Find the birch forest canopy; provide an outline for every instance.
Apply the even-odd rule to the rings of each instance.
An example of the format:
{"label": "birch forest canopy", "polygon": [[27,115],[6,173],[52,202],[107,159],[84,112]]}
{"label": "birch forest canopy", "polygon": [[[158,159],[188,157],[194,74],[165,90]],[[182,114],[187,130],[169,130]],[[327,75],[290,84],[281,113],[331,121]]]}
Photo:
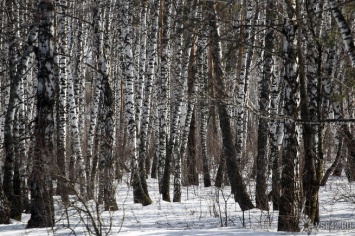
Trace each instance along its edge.
{"label": "birch forest canopy", "polygon": [[[1,0],[0,5],[0,224],[10,224],[10,218],[20,220],[23,212],[32,214],[26,228],[55,227],[53,196],[60,196],[63,206],[70,204],[70,196],[74,195],[83,203],[93,199],[107,211],[119,211],[116,198],[117,184],[129,173],[135,203],[145,206],[152,204],[146,178],[157,178],[162,201],[181,202],[181,186],[197,185],[222,187],[229,184],[235,201],[243,212],[255,208],[279,211],[278,231],[299,231],[300,218],[306,216],[313,225],[320,222],[319,188],[326,184],[329,176],[345,174],[349,182],[355,181],[355,112],[355,45],[355,2],[351,0],[148,0]],[[255,183],[252,196],[247,187],[250,182]]]}

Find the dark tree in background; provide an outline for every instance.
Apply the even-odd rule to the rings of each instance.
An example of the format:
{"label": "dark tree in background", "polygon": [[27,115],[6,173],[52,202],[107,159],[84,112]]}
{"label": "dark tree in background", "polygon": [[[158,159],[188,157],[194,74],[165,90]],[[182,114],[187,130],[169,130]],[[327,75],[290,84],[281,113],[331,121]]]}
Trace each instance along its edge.
{"label": "dark tree in background", "polygon": [[41,0],[38,5],[39,24],[38,35],[38,49],[37,53],[38,65],[37,105],[37,116],[35,122],[34,136],[35,138],[35,149],[33,161],[33,168],[30,178],[31,200],[31,217],[26,228],[46,227],[50,227],[54,226],[54,205],[53,201],[52,168],[54,153],[54,115],[56,91],[55,85],[56,83],[54,75],[54,64],[53,57],[54,49],[53,36],[54,30],[53,26],[54,14],[54,5],[53,1]]}

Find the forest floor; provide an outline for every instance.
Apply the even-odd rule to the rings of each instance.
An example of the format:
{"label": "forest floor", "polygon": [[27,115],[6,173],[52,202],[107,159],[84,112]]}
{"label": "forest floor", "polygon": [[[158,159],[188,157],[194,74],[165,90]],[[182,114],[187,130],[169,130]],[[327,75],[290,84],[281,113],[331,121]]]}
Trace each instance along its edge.
{"label": "forest floor", "polygon": [[[230,192],[228,185],[221,190],[214,187],[192,186],[182,188],[182,203],[170,203],[162,201],[157,189],[158,185],[156,179],[148,179],[149,190],[150,196],[154,203],[144,207],[139,204],[133,204],[132,190],[127,185],[128,176],[125,176],[124,180],[118,184],[117,193],[117,199],[120,210],[115,212],[103,212],[94,202],[90,202],[87,206],[93,214],[91,220],[89,214],[85,213],[85,206],[78,201],[70,207],[63,207],[57,197],[55,202],[56,218],[56,228],[24,229],[31,215],[24,214],[21,221],[14,221],[9,225],[0,225],[0,236],[29,235],[41,236],[46,235],[129,235],[159,236],[168,235],[209,235],[213,236],[226,235],[300,235],[355,235],[355,185],[348,183],[345,177],[330,177],[326,186],[320,188],[320,213],[321,221],[318,227],[307,227],[307,219],[302,216],[300,224],[301,232],[292,234],[284,232],[277,232],[278,211],[263,211],[256,209],[244,212],[244,221],[242,212]],[[247,186],[254,200],[254,186],[250,182]],[[100,214],[95,214],[97,209]],[[96,233],[93,221],[96,225]],[[74,196],[70,198],[74,201]]]}

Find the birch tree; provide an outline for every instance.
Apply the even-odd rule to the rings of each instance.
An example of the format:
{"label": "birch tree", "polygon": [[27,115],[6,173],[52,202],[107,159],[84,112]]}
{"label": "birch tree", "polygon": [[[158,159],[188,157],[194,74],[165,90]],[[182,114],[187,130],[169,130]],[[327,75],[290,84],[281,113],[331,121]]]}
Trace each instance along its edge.
{"label": "birch tree", "polygon": [[6,1],[6,5],[8,14],[8,21],[12,26],[9,32],[8,51],[9,64],[8,67],[9,73],[8,73],[11,83],[9,100],[5,117],[4,132],[4,142],[5,154],[4,171],[3,188],[4,192],[11,204],[10,216],[20,221],[22,212],[21,199],[21,194],[16,194],[16,190],[20,188],[18,176],[19,176],[19,163],[18,156],[16,156],[16,152],[19,142],[16,124],[18,121],[18,107],[20,102],[20,98],[19,94],[20,90],[21,76],[16,75],[17,73],[17,63],[19,55],[19,31],[18,27],[20,18],[14,1]]}
{"label": "birch tree", "polygon": [[[82,71],[81,71],[83,67],[78,65],[83,63],[79,60],[81,59],[82,41],[80,34],[82,34],[80,26],[82,23],[72,20],[71,22],[72,28],[70,31],[70,37],[75,38],[77,35],[78,41],[75,45],[73,41],[70,41],[72,45],[68,45],[68,53],[73,56],[67,60],[67,90],[68,116],[71,138],[71,156],[70,158],[71,162],[75,162],[77,173],[74,177],[75,177],[75,182],[79,182],[81,196],[85,199],[87,196],[87,191],[86,184],[87,179],[82,151],[82,146],[81,135],[83,131],[83,126],[80,130],[80,120],[83,119],[83,109],[79,108],[84,106],[83,97],[84,91],[82,87],[85,81],[83,78]],[[70,9],[73,9],[73,2],[68,2]],[[74,10],[70,10],[70,14],[74,14]],[[78,35],[73,31],[78,30]]]}
{"label": "birch tree", "polygon": [[131,181],[133,188],[134,203],[140,203],[143,205],[148,205],[152,203],[152,202],[148,195],[145,193],[141,183],[138,162],[137,135],[137,130],[135,119],[135,113],[136,111],[135,106],[134,91],[135,75],[134,71],[132,47],[131,37],[132,31],[131,27],[132,13],[132,4],[127,0],[123,2],[122,14],[123,16],[123,31],[125,60],[124,71],[124,93],[125,99],[124,103],[125,109],[125,116],[129,135],[130,143],[132,149],[131,168],[132,174]]}
{"label": "birch tree", "polygon": [[[181,202],[181,160],[178,155],[178,147],[180,132],[181,113],[182,105],[184,94],[186,84],[183,77],[184,70],[186,69],[182,56],[183,38],[182,36],[183,32],[183,23],[180,17],[184,16],[183,8],[184,2],[181,0],[176,1],[176,12],[175,14],[177,18],[175,28],[176,26],[176,33],[180,35],[175,39],[176,43],[175,67],[175,73],[172,73],[171,85],[175,81],[175,89],[173,89],[171,97],[173,101],[171,101],[172,105],[172,121],[170,127],[170,136],[169,140],[167,144],[167,148],[166,159],[170,160],[171,166],[166,165],[163,179],[164,178],[170,178],[169,176],[172,168],[173,169],[174,177],[174,193],[173,202]],[[170,182],[166,182],[165,185],[170,185]]]}
{"label": "birch tree", "polygon": [[[300,72],[300,91],[302,95],[301,115],[304,120],[311,122],[321,119],[321,100],[319,96],[321,95],[321,81],[322,47],[319,40],[320,36],[321,20],[322,15],[321,13],[322,5],[316,1],[311,1],[305,5],[308,21],[308,30],[306,34],[307,42],[306,49],[307,49],[305,61],[302,57],[301,52],[299,53],[300,63],[305,63],[306,67],[305,74]],[[303,175],[303,189],[306,201],[305,204],[305,212],[309,217],[312,223],[317,224],[319,223],[318,193],[323,161],[322,150],[322,133],[321,126],[305,123],[303,126],[303,136],[305,153],[305,157]]]}
{"label": "birch tree", "polygon": [[162,2],[163,22],[162,28],[161,49],[160,75],[159,77],[160,89],[159,93],[160,95],[159,99],[160,99],[158,107],[159,123],[159,145],[158,150],[159,154],[158,159],[158,179],[160,188],[160,192],[162,195],[162,199],[166,201],[170,201],[169,187],[170,183],[170,176],[171,170],[170,165],[171,161],[170,156],[168,160],[167,157],[166,148],[168,125],[168,97],[170,92],[169,90],[171,54],[170,44],[171,18],[171,0],[165,0]]}
{"label": "birch tree", "polygon": [[278,231],[290,231],[295,232],[299,231],[300,203],[299,165],[299,144],[298,142],[299,128],[294,121],[299,117],[299,104],[300,100],[299,93],[299,81],[297,59],[297,40],[296,5],[296,1],[286,1],[284,5],[285,16],[283,28],[283,50],[284,66],[283,70],[284,88],[284,115],[290,118],[284,119],[284,125],[285,131],[283,141],[282,172],[281,175],[281,194],[279,208]]}
{"label": "birch tree", "polygon": [[[68,62],[67,64],[68,46],[67,38],[68,34],[68,20],[66,16],[66,10],[69,6],[67,5],[67,1],[62,1],[56,0],[56,7],[58,12],[57,17],[57,39],[58,37],[57,47],[58,55],[55,59],[58,64],[59,71],[58,72],[59,81],[58,85],[58,97],[56,117],[57,125],[57,151],[58,179],[58,186],[57,190],[58,194],[62,196],[63,201],[68,201],[68,192],[66,181],[66,155],[67,147],[66,143],[67,133],[67,74],[68,68],[67,70]],[[71,170],[69,173],[69,179],[74,182],[74,169],[71,168]],[[69,166],[73,166],[74,160],[70,160],[71,165]]]}
{"label": "birch tree", "polygon": [[[198,79],[196,76],[195,71],[192,70],[192,74],[188,74],[192,65],[190,65],[190,57],[195,58],[195,56],[191,54],[194,49],[194,44],[193,39],[194,35],[188,34],[186,38],[182,41],[183,45],[181,57],[181,80],[184,84],[182,94],[183,98],[181,112],[181,127],[180,147],[176,150],[179,154],[176,161],[181,162],[185,156],[189,141],[195,142],[194,138],[192,137],[189,139],[191,128],[192,123],[194,123],[193,119],[193,115],[195,111],[196,99],[197,101]],[[196,166],[192,163],[188,163],[187,174],[192,176],[191,177],[188,184],[198,184],[198,180],[196,176]],[[175,174],[174,181],[180,182],[181,177],[181,170],[177,167],[182,166],[178,163],[175,163]],[[189,19],[195,19],[197,11],[197,7],[193,5],[190,14]],[[174,193],[177,193],[176,189],[177,185],[175,183],[175,188]],[[191,149],[195,148],[193,143]],[[190,160],[193,158],[196,158],[191,156]],[[187,158],[186,162],[190,161],[188,159]]]}
{"label": "birch tree", "polygon": [[328,0],[329,5],[333,16],[335,20],[336,21],[342,37],[345,48],[346,53],[348,54],[351,61],[352,67],[355,67],[355,48],[353,40],[352,41],[351,29],[345,19],[342,13],[339,8],[339,7],[334,0]]}
{"label": "birch tree", "polygon": [[[334,18],[340,31],[344,46],[345,46],[345,50],[346,54],[348,54],[351,64],[352,69],[354,69],[355,65],[355,47],[354,42],[352,38],[352,34],[351,29],[343,14],[334,0],[328,0],[328,4],[329,4],[332,15]],[[352,173],[355,168],[355,160],[354,155],[355,155],[352,151],[352,148],[350,148],[350,157],[348,160],[348,170],[347,174],[349,181],[354,181],[355,179],[355,175]],[[342,127],[348,134],[350,133],[348,129],[348,128],[343,125]],[[336,110],[339,111],[339,104],[334,104],[333,109],[337,106]],[[353,141],[351,137],[349,143],[348,141],[348,145],[352,146]]]}
{"label": "birch tree", "polygon": [[[157,45],[158,27],[159,5],[157,0],[156,0],[151,3],[152,9],[152,16],[151,29],[149,33],[149,39],[147,51],[147,68],[144,86],[142,106],[142,113],[140,138],[139,155],[139,167],[140,177],[142,185],[144,191],[148,196],[148,192],[146,180],[147,176],[146,165],[147,156],[148,136],[148,131],[149,123],[151,119],[151,110],[152,90],[152,86],[155,80],[155,70],[157,66]],[[145,45],[142,44],[141,50],[145,52]],[[144,7],[148,7],[148,3],[144,2]],[[147,19],[142,19],[143,21]]]}
{"label": "birch tree", "polygon": [[[259,98],[259,110],[261,114],[266,114],[269,112],[270,94],[270,86],[272,79],[274,71],[273,72],[274,60],[273,56],[274,46],[274,33],[273,26],[275,19],[275,7],[273,1],[264,1],[266,9],[265,14],[265,24],[266,28],[265,36],[263,40],[263,44],[264,48],[263,53],[263,60],[262,77],[259,83],[259,89],[260,93]],[[256,189],[256,207],[265,210],[269,209],[267,193],[267,182],[268,148],[269,147],[268,142],[268,132],[264,131],[267,131],[269,126],[268,119],[262,115],[259,119],[258,130],[258,147],[257,166]]]}
{"label": "birch tree", "polygon": [[[197,76],[200,81],[200,105],[200,129],[201,149],[202,155],[203,169],[204,187],[211,187],[210,165],[210,161],[208,156],[207,143],[208,115],[208,110],[209,101],[208,94],[209,82],[207,72],[207,63],[208,65],[207,58],[207,35],[202,27],[198,28],[200,36],[197,43]],[[198,7],[197,19],[202,22],[203,18],[202,6]]]}
{"label": "birch tree", "polygon": [[35,123],[35,155],[33,161],[33,167],[30,179],[31,199],[31,217],[27,224],[27,228],[45,227],[54,227],[54,216],[53,191],[51,169],[53,161],[52,158],[54,155],[54,140],[53,136],[54,132],[54,111],[56,91],[55,87],[53,57],[54,44],[53,41],[53,26],[54,4],[52,0],[40,0],[38,6],[39,23],[38,44],[38,65],[38,70],[37,105],[37,117]]}
{"label": "birch tree", "polygon": [[[247,92],[249,82],[248,79],[248,63],[250,60],[250,50],[246,47],[244,47],[243,50],[242,60],[240,73],[238,81],[238,85],[237,108],[237,123],[236,142],[237,160],[241,161],[243,151],[245,147],[246,127],[245,129],[246,119],[245,115],[246,111],[245,106],[247,96],[246,92]],[[245,6],[246,10],[246,15],[244,21],[245,28],[244,37],[245,42],[250,42],[252,37],[251,34],[251,25],[253,14],[253,1],[244,1]]]}
{"label": "birch tree", "polygon": [[206,3],[208,15],[210,31],[210,37],[212,49],[212,54],[214,66],[213,69],[215,74],[216,86],[216,92],[218,95],[218,112],[220,119],[220,125],[222,133],[223,150],[222,154],[226,161],[227,171],[228,175],[235,201],[238,202],[242,211],[248,210],[253,208],[254,206],[251,201],[248,194],[237,164],[236,156],[236,152],[232,140],[232,136],[230,123],[230,119],[228,115],[226,104],[224,102],[225,97],[224,90],[225,92],[224,76],[221,63],[221,49],[219,32],[217,18],[215,8],[213,3]]}
{"label": "birch tree", "polygon": [[111,210],[113,211],[118,210],[116,199],[116,189],[114,183],[113,184],[114,178],[113,144],[114,136],[114,107],[113,94],[109,78],[109,71],[107,59],[109,52],[108,40],[104,35],[105,33],[102,19],[105,18],[105,14],[109,14],[107,10],[102,13],[100,5],[96,5],[93,10],[93,14],[95,41],[97,66],[99,75],[101,78],[101,95],[102,107],[99,112],[100,114],[99,124],[100,134],[99,138],[101,144],[99,154],[99,169],[100,173],[99,184],[99,203],[101,198],[103,199],[105,210]]}

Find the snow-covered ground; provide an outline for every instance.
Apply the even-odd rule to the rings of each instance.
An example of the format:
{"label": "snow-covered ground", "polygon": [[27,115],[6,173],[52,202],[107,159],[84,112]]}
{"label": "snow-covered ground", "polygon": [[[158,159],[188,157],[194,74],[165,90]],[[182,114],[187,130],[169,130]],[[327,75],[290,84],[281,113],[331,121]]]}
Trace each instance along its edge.
{"label": "snow-covered ground", "polygon": [[[102,235],[142,235],[146,236],[181,235],[210,235],[214,236],[225,235],[307,235],[311,229],[311,235],[355,235],[355,185],[350,186],[345,178],[330,177],[327,186],[321,187],[320,196],[320,203],[321,223],[318,228],[303,227],[307,224],[307,219],[302,217],[300,226],[303,232],[291,234],[284,232],[277,232],[277,224],[278,212],[272,210],[268,212],[255,209],[245,212],[243,221],[243,214],[230,193],[229,186],[220,191],[214,187],[206,188],[199,186],[182,187],[182,203],[170,203],[161,201],[157,189],[157,182],[153,179],[148,179],[150,195],[154,203],[149,206],[144,207],[139,204],[133,204],[132,192],[124,181],[118,185],[117,198],[120,210],[115,212],[103,212],[99,208],[100,216],[94,215],[92,221],[83,210],[79,211],[69,207],[66,212],[56,199],[56,229],[24,229],[30,216],[25,213],[21,222],[14,221],[11,225],[0,225],[0,236],[29,235],[96,235],[92,222],[96,224],[99,231]],[[86,209],[81,203],[75,203],[76,208]],[[254,186],[249,184],[250,192],[254,192]],[[91,203],[91,207],[95,208],[97,204]],[[94,208],[90,211],[95,213]],[[99,221],[102,226],[100,230]]]}

